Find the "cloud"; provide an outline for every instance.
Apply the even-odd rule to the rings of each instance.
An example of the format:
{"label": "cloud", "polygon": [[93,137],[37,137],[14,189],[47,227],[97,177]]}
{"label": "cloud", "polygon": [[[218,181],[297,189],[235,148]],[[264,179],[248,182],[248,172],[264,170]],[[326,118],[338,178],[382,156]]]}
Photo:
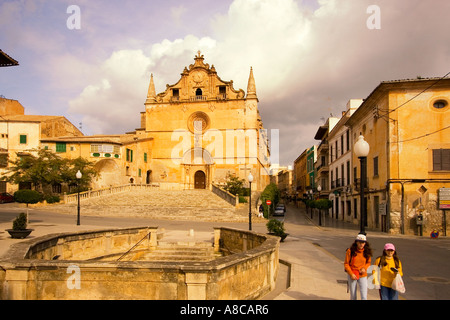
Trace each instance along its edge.
{"label": "cloud", "polygon": [[[311,7],[293,0],[234,0],[225,13],[211,15],[209,29],[203,31],[207,36],[188,34],[181,37],[153,42],[140,50],[116,50],[101,66],[96,77],[91,79],[81,94],[70,102],[70,112],[84,114],[83,124],[90,126],[93,133],[120,133],[134,129],[139,123],[139,113],[143,110],[150,73],[154,74],[157,93],[165,90],[165,84],[173,84],[178,81],[183,68],[193,62],[194,54],[200,49],[205,56],[205,62],[215,66],[219,76],[225,80],[233,80],[236,89],[246,89],[250,66],[253,67],[260,104],[260,111],[265,127],[269,129],[280,129],[280,154],[281,164],[288,165],[305,149],[312,146],[317,128],[331,114],[338,117],[350,98],[366,98],[381,81],[386,80],[445,75],[449,70],[449,21],[445,14],[450,11],[450,1],[433,1],[433,5],[421,0],[360,0],[320,0]],[[367,7],[375,3],[381,8],[381,30],[368,30],[366,23],[368,18]],[[183,6],[172,6],[171,16],[179,22],[187,14]]]}
{"label": "cloud", "polygon": [[147,69],[152,65],[152,61],[148,57],[144,55],[142,50],[121,50],[115,52],[101,65],[96,83],[87,86],[76,99],[69,101],[69,113],[79,113],[83,115],[82,122],[84,127],[88,127],[93,134],[102,134],[123,133],[123,131],[130,131],[140,126],[140,112],[143,111],[143,103],[145,100],[148,84]]}
{"label": "cloud", "polygon": [[180,6],[172,7],[170,8],[170,12],[174,23],[178,26],[181,26],[182,24],[182,17],[187,11],[186,7],[182,5],[178,5]]}

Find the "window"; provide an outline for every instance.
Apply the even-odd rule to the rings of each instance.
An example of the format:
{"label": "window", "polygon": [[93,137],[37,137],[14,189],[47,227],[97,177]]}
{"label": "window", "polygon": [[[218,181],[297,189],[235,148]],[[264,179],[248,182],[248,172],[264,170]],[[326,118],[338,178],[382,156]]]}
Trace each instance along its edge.
{"label": "window", "polygon": [[347,161],[346,166],[347,167],[346,170],[346,185],[349,185],[351,183],[350,174],[351,169],[350,166],[350,161]]}
{"label": "window", "polygon": [[339,158],[338,157],[338,142],[336,139],[335,144],[335,159]]}
{"label": "window", "polygon": [[27,135],[20,135],[20,144],[26,144],[27,142]]}
{"label": "window", "polygon": [[126,149],[126,161],[133,162],[133,150],[129,149]]}
{"label": "window", "polygon": [[450,171],[450,149],[433,149],[433,171]]}
{"label": "window", "polygon": [[147,156],[147,153],[144,153],[144,162],[147,163],[147,158],[148,160]]}
{"label": "window", "polygon": [[433,107],[437,109],[443,109],[448,105],[447,101],[443,100],[439,100],[435,102],[434,101]]}
{"label": "window", "polygon": [[58,143],[57,141],[56,146],[56,152],[61,152],[59,153],[66,152],[66,143]]}
{"label": "window", "polygon": [[59,183],[55,183],[57,184],[53,184],[52,187],[52,193],[56,193],[60,194],[62,191],[62,185]]}
{"label": "window", "polygon": [[8,155],[7,153],[3,153],[1,154],[0,155],[0,168],[6,168],[8,165]]}
{"label": "window", "polygon": [[92,144],[91,145],[91,153],[97,153],[101,152],[102,148],[102,145]]}
{"label": "window", "polygon": [[92,144],[90,145],[91,153],[109,153],[120,154],[120,146],[115,145],[103,144]]}
{"label": "window", "polygon": [[196,96],[202,96],[202,91],[199,87],[197,90],[196,88]]}
{"label": "window", "polygon": [[222,99],[226,99],[226,86],[219,86],[219,98]]}
{"label": "window", "polygon": [[350,141],[349,130],[347,130],[346,135],[346,151],[349,151],[350,149]]}
{"label": "window", "polygon": [[378,166],[378,157],[374,157],[373,160],[374,176],[378,176],[379,175]]}

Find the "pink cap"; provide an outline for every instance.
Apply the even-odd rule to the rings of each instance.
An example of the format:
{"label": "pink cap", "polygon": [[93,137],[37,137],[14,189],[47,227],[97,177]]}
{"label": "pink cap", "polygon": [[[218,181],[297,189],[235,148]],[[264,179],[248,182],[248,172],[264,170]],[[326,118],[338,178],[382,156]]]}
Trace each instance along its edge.
{"label": "pink cap", "polygon": [[384,247],[384,250],[394,250],[395,252],[395,246],[391,243],[386,243]]}

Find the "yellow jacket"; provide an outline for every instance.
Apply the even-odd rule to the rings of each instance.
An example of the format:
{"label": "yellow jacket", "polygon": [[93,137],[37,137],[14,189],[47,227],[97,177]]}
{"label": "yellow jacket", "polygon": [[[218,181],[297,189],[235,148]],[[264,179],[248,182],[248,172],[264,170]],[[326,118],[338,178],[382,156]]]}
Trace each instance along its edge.
{"label": "yellow jacket", "polygon": [[[374,283],[375,285],[379,284],[382,286],[386,287],[391,288],[392,283],[396,275],[396,272],[392,271],[391,268],[395,268],[395,262],[393,258],[389,259],[385,259],[385,260],[387,264],[384,266],[380,265],[379,270],[379,275],[378,272],[378,268],[376,268],[373,272],[374,276]],[[402,267],[401,261],[399,259],[398,263],[399,265],[397,269],[401,276],[403,276]],[[378,257],[375,261],[375,266],[378,267],[379,263],[380,263],[381,257]]]}

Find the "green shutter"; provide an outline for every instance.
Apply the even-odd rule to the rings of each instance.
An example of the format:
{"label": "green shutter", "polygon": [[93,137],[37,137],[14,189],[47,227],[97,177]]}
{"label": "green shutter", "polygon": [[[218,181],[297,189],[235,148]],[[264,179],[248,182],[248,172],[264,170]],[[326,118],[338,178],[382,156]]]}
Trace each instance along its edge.
{"label": "green shutter", "polygon": [[25,135],[20,135],[20,144],[26,144],[27,142],[27,136]]}
{"label": "green shutter", "polygon": [[56,152],[66,152],[66,143],[56,143]]}

